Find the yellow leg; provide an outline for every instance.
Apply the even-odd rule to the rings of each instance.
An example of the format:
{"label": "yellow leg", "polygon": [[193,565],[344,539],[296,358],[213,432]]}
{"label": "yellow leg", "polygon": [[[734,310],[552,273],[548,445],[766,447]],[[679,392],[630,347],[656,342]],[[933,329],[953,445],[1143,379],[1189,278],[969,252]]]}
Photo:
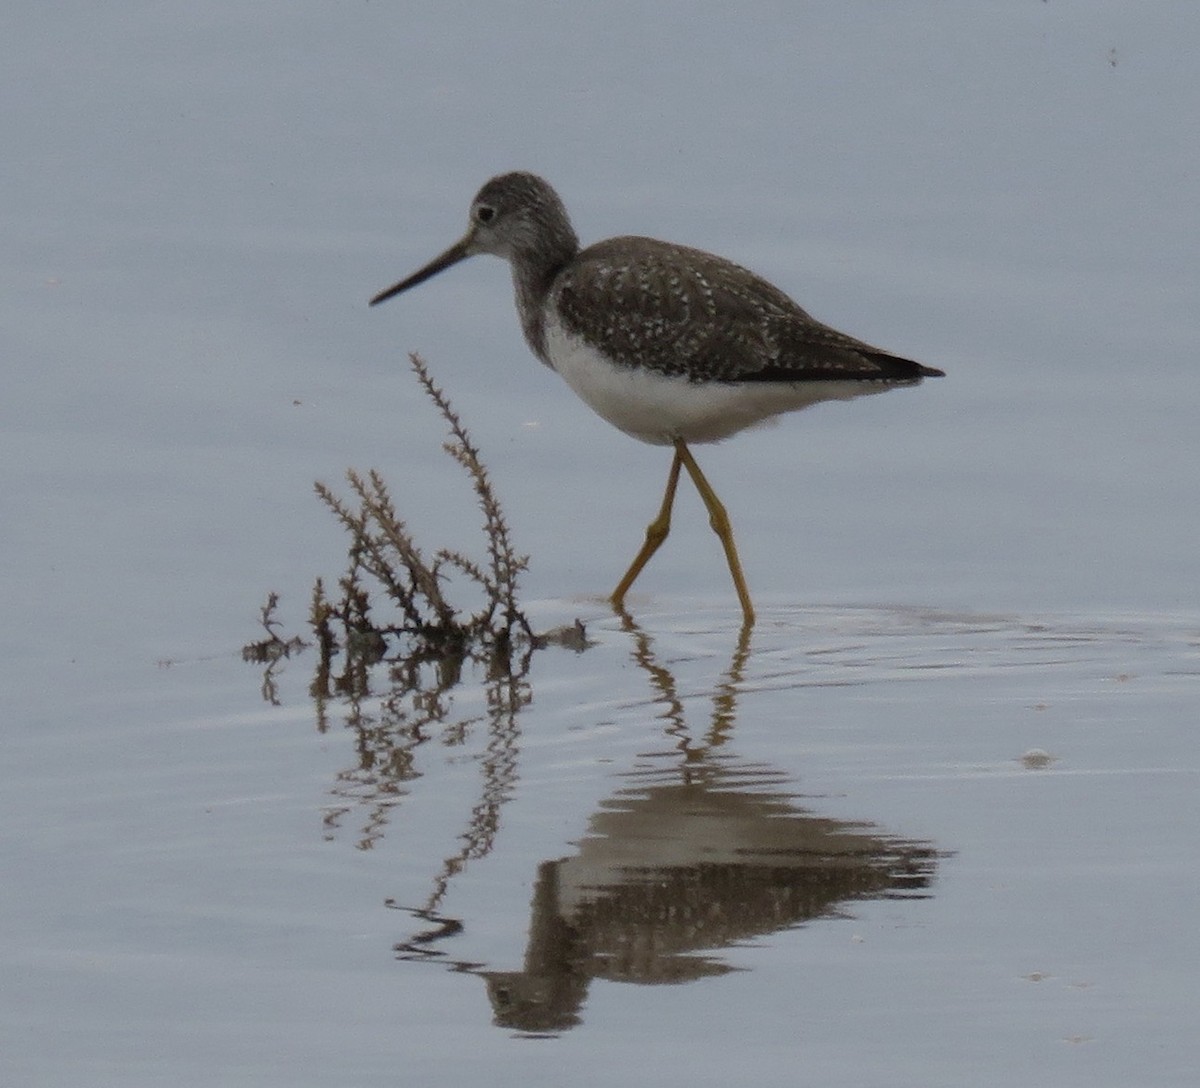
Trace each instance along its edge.
{"label": "yellow leg", "polygon": [[624,596],[647,563],[665,540],[669,532],[672,509],[680,473],[682,458],[681,449],[686,450],[681,443],[677,443],[661,508],[655,520],[647,527],[644,544],[611,596],[611,603],[618,609],[622,608]]}
{"label": "yellow leg", "polygon": [[680,460],[687,469],[710,515],[710,525],[722,543],[732,578],[744,613],[744,623],[747,627],[755,622],[755,615],[735,545],[730,521],[726,510],[682,440],[676,440],[676,461]]}

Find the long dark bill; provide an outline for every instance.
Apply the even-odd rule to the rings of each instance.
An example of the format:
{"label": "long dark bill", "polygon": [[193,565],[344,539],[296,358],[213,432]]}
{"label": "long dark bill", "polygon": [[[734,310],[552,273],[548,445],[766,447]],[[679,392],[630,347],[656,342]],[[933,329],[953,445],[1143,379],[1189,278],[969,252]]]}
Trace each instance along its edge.
{"label": "long dark bill", "polygon": [[370,305],[373,306],[385,301],[427,280],[440,272],[470,256],[468,249],[468,238],[464,238],[419,270],[400,282],[378,294],[370,300]]}

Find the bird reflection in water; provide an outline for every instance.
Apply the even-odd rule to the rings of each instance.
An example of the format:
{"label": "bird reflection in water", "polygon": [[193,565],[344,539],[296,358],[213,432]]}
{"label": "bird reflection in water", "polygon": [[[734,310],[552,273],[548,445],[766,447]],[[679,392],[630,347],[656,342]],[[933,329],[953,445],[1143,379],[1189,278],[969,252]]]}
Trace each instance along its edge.
{"label": "bird reflection in water", "polygon": [[799,808],[788,793],[786,775],[767,766],[749,763],[724,750],[736,714],[736,693],[749,652],[749,628],[744,629],[724,681],[715,689],[710,726],[699,742],[690,737],[673,676],[655,657],[648,637],[626,617],[625,626],[635,640],[635,656],[656,688],[656,702],[665,707],[673,749],[645,759],[646,765],[621,776],[625,784],[600,806],[573,855],[539,865],[523,967],[515,972],[482,971],[498,1025],[529,1032],[560,1032],[578,1023],[591,979],[649,984],[683,983],[732,971],[715,950],[842,912],[846,903],[862,899],[923,897],[931,882],[938,854],[930,843],[901,840],[872,825],[825,818]]}
{"label": "bird reflection in water", "polygon": [[[440,913],[454,879],[469,863],[494,852],[504,804],[515,794],[520,747],[519,717],[531,697],[524,671],[486,677],[486,715],[455,721],[452,694],[463,679],[461,670],[419,662],[390,662],[387,673],[389,693],[380,700],[365,682],[372,670],[360,670],[362,683],[350,686],[346,723],[358,734],[357,763],[338,775],[335,804],[326,813],[326,836],[335,837],[352,811],[367,812],[355,844],[372,850],[421,772],[418,755],[433,736],[460,753],[475,745],[483,781],[458,852],[444,860],[421,907],[386,904],[421,921],[422,931],[395,945],[397,958],[435,963],[484,978],[496,1025],[529,1033],[559,1033],[579,1023],[592,979],[649,984],[683,983],[732,971],[719,950],[820,918],[839,916],[855,899],[923,897],[931,882],[938,855],[931,843],[900,839],[873,825],[822,817],[796,804],[788,776],[777,768],[744,760],[731,751],[738,696],[750,653],[751,626],[743,625],[724,675],[711,691],[707,728],[698,736],[690,727],[674,673],[656,655],[651,638],[626,614],[620,613],[635,662],[650,682],[655,719],[663,724],[665,744],[618,778],[619,786],[590,818],[587,831],[571,855],[538,865],[522,967],[508,972],[452,957],[447,946],[466,929],[463,922]],[[328,692],[318,701],[319,721],[325,728]]]}

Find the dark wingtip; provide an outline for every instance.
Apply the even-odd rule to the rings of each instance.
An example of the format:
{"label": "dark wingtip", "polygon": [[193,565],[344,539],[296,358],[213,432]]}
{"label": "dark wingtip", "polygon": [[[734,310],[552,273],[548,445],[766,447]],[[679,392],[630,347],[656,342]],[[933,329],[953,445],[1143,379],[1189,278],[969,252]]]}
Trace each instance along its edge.
{"label": "dark wingtip", "polygon": [[946,372],[936,368],[927,366],[912,360],[879,351],[863,352],[863,354],[879,365],[882,372],[879,377],[909,381],[930,377],[944,377]]}

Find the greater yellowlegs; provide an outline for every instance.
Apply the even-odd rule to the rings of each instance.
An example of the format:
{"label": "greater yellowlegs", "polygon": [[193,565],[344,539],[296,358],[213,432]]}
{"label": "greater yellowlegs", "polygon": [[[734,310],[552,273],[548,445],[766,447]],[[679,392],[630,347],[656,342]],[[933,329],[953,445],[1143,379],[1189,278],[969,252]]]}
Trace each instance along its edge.
{"label": "greater yellowlegs", "polygon": [[777,288],[746,269],[710,253],[644,237],[619,236],[582,249],[562,201],[545,179],[518,171],[494,177],[483,186],[471,204],[468,230],[459,241],[418,271],[371,299],[373,306],[419,284],[467,257],[488,253],[509,260],[523,333],[535,356],[558,373],[594,411],[625,433],[650,444],[674,446],[674,455],[659,513],[646,530],[644,544],[611,596],[619,609],[628,590],[667,535],[681,467],[686,469],[707,508],[711,526],[721,540],[746,623],[753,623],[754,613],[726,511],[689,450],[687,444],[717,442],[741,430],[822,401],[852,398],[944,375],[942,371],[888,353],[819,323]]}

